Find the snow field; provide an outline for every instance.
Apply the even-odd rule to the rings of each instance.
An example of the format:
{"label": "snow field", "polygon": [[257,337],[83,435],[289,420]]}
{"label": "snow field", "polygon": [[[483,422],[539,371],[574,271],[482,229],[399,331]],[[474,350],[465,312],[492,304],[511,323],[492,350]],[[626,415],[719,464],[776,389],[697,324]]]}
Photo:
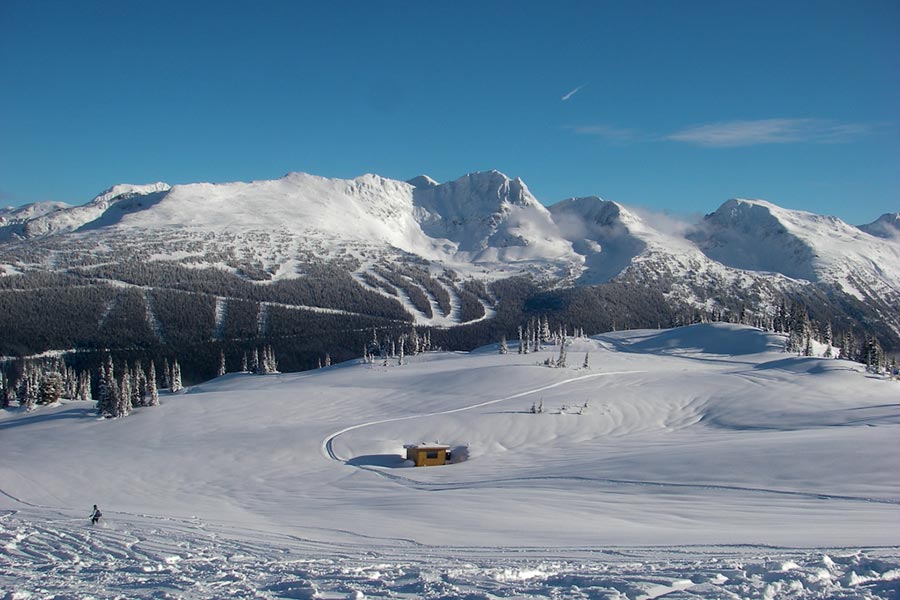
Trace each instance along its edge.
{"label": "snow field", "polygon": [[835,549],[820,552],[753,547],[617,548],[613,549],[583,548],[432,547],[403,542],[364,550],[338,540],[325,544],[285,534],[261,532],[196,520],[117,514],[102,527],[90,527],[84,518],[70,518],[55,512],[29,509],[0,516],[0,597],[15,600],[37,598],[373,598],[423,599],[478,598],[648,599],[661,597],[696,598],[891,598],[900,584],[900,563],[896,555],[877,550],[864,552]]}
{"label": "snow field", "polygon": [[[97,420],[89,403],[72,402],[30,413],[0,411],[0,591],[47,598],[70,585],[77,597],[442,598],[692,598],[889,598],[897,592],[900,555],[894,523],[900,522],[900,470],[896,461],[900,408],[898,383],[864,374],[861,366],[843,361],[795,357],[779,352],[783,339],[746,327],[718,324],[659,331],[622,332],[570,342],[567,369],[543,366],[560,348],[524,355],[498,355],[495,346],[470,353],[431,353],[407,357],[405,366],[350,362],[311,372],[265,376],[231,374],[164,398],[162,407],[138,410],[125,420]],[[402,444],[422,441],[467,447],[468,460],[443,467],[404,468]],[[110,528],[89,529],[86,517],[93,502],[103,509]],[[546,412],[532,415],[530,407],[541,401]]]}

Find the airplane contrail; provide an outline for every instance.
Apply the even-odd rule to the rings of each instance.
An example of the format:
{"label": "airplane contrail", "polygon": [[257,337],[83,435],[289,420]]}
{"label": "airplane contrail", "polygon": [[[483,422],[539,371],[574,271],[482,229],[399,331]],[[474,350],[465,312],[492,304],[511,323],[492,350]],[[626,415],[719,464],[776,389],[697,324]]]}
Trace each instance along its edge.
{"label": "airplane contrail", "polygon": [[588,84],[583,84],[570,91],[561,98],[562,101],[566,101],[568,100],[574,95],[587,85]]}

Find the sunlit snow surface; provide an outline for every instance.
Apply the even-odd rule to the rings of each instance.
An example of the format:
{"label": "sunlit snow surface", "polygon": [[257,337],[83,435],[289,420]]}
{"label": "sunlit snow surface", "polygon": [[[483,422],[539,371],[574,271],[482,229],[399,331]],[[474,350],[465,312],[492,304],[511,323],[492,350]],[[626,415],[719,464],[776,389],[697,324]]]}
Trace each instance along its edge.
{"label": "sunlit snow surface", "polygon": [[[865,373],[851,362],[789,356],[778,351],[783,339],[744,327],[703,325],[672,330],[627,332],[571,341],[566,369],[542,366],[560,353],[555,345],[537,353],[498,355],[494,347],[471,353],[432,353],[405,358],[404,366],[349,363],[313,372],[270,376],[230,375],[163,399],[163,407],[136,410],[128,419],[100,421],[87,403],[69,403],[28,413],[0,411],[0,598],[897,598],[900,593],[900,464],[900,383]],[[436,440],[469,455],[466,462],[422,469],[403,467],[402,444]],[[101,527],[90,527],[87,516],[93,502],[105,510]],[[534,403],[544,403],[543,415],[529,412]]]}

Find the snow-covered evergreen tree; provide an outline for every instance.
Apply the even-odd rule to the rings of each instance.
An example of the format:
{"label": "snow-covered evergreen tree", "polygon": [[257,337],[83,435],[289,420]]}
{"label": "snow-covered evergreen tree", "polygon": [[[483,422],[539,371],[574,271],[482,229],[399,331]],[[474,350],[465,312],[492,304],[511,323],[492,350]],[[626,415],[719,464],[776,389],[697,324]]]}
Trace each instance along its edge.
{"label": "snow-covered evergreen tree", "polygon": [[866,338],[864,348],[864,361],[867,367],[871,370],[879,370],[881,369],[884,356],[883,351],[877,339],[871,335],[867,335]]}
{"label": "snow-covered evergreen tree", "polygon": [[270,365],[268,353],[268,346],[264,346],[262,350],[259,353],[259,357],[258,368],[257,372],[260,374],[270,374]]}
{"label": "snow-covered evergreen tree", "polygon": [[409,349],[409,353],[414,356],[420,353],[420,341],[419,336],[414,325],[410,332],[408,337]]}
{"label": "snow-covered evergreen tree", "polygon": [[63,367],[63,371],[62,373],[64,382],[63,385],[63,397],[71,399],[75,399],[77,395],[78,380],[74,367]]}
{"label": "snow-covered evergreen tree", "polygon": [[248,358],[247,353],[245,350],[242,356],[241,367],[241,373],[245,373],[249,372]]}
{"label": "snow-covered evergreen tree", "polygon": [[402,336],[399,342],[399,348],[398,365],[403,367],[404,363],[404,347],[405,345]]}
{"label": "snow-covered evergreen tree", "polygon": [[524,352],[523,341],[523,330],[521,324],[518,328],[518,354],[523,354]]}
{"label": "snow-covered evergreen tree", "polygon": [[272,373],[278,373],[278,364],[274,350],[270,345],[270,362]]}
{"label": "snow-covered evergreen tree", "polygon": [[501,354],[506,354],[508,353],[508,349],[506,337],[504,334],[501,338],[501,340],[499,350],[500,355]]}
{"label": "snow-covered evergreen tree", "polygon": [[541,342],[545,343],[549,343],[551,339],[552,335],[550,328],[549,321],[548,317],[545,315],[541,322],[541,332],[540,334]]}
{"label": "snow-covered evergreen tree", "polygon": [[564,368],[566,367],[566,348],[565,350],[566,342],[566,338],[563,336],[560,341],[559,348],[560,348],[559,355],[557,362],[557,367]]}
{"label": "snow-covered evergreen tree", "polygon": [[27,364],[19,383],[17,392],[20,405],[27,411],[33,410],[39,398],[39,390],[36,370],[33,365]]}
{"label": "snow-covered evergreen tree", "polygon": [[255,348],[250,354],[250,372],[257,374],[262,374],[260,357],[258,348]]}
{"label": "snow-covered evergreen tree", "polygon": [[0,409],[4,409],[8,408],[9,404],[8,387],[8,379],[2,369],[0,367]]}
{"label": "snow-covered evergreen tree", "polygon": [[171,368],[168,359],[164,357],[163,367],[162,372],[162,378],[163,388],[170,389],[172,384],[171,379]]}
{"label": "snow-covered evergreen tree", "polygon": [[585,370],[589,368],[589,352],[586,352],[585,355],[584,361],[582,366]]}
{"label": "snow-covered evergreen tree", "polygon": [[183,389],[182,381],[181,376],[181,368],[179,363],[177,359],[173,360],[172,370],[170,391],[174,393],[178,392]]}
{"label": "snow-covered evergreen tree", "polygon": [[83,371],[78,375],[78,379],[76,395],[76,399],[82,401],[88,401],[92,400],[91,378],[89,372]]}
{"label": "snow-covered evergreen tree", "polygon": [[119,388],[119,392],[114,413],[114,417],[125,417],[129,415],[132,405],[132,373],[126,368],[124,368]]}
{"label": "snow-covered evergreen tree", "polygon": [[220,378],[226,374],[226,366],[225,359],[224,350],[220,350],[219,364],[217,374]]}
{"label": "snow-covered evergreen tree", "polygon": [[64,381],[62,375],[56,371],[50,371],[42,374],[40,378],[39,389],[38,403],[43,404],[50,404],[59,401],[64,391]]}
{"label": "snow-covered evergreen tree", "polygon": [[852,340],[851,336],[849,332],[845,332],[842,338],[842,346],[841,346],[838,358],[845,360],[852,360],[853,354],[852,344]]}
{"label": "snow-covered evergreen tree", "polygon": [[132,408],[140,407],[143,403],[141,388],[144,375],[139,361],[136,360],[130,373],[131,383],[131,390],[130,403]]}
{"label": "snow-covered evergreen tree", "polygon": [[156,369],[154,361],[151,360],[148,371],[147,385],[149,394],[148,406],[159,406],[159,398],[156,374]]}
{"label": "snow-covered evergreen tree", "polygon": [[324,366],[329,367],[330,367],[332,363],[332,360],[329,352],[325,354],[325,359]]}
{"label": "snow-covered evergreen tree", "polygon": [[773,322],[773,328],[776,333],[783,333],[787,332],[789,318],[788,317],[788,310],[784,298],[782,298],[779,305],[776,315]]}
{"label": "snow-covered evergreen tree", "polygon": [[118,399],[118,387],[115,378],[115,372],[113,360],[111,355],[107,355],[105,362],[100,367],[98,388],[97,411],[100,416],[114,416],[116,412],[116,407]]}
{"label": "snow-covered evergreen tree", "polygon": [[803,355],[809,357],[813,356],[814,352],[811,335],[807,333],[803,350]]}

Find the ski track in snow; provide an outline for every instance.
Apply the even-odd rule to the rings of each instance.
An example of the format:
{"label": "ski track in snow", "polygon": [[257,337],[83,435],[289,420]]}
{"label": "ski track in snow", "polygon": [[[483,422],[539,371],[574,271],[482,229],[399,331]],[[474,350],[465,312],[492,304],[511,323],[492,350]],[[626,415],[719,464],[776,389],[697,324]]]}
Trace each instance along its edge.
{"label": "ski track in snow", "polygon": [[[743,486],[704,484],[566,476],[518,477],[477,481],[453,482],[424,482],[390,472],[380,468],[366,465],[352,465],[361,470],[367,471],[414,489],[424,491],[443,491],[495,487],[526,482],[553,481],[578,481],[610,486],[637,486],[679,489],[691,489],[711,491],[734,491],[748,493],[776,495],[826,501],[833,500],[894,505],[900,506],[900,500],[809,492],[803,492]],[[565,380],[503,397],[449,410],[366,422],[348,427],[329,435],[322,443],[323,454],[333,460],[349,464],[347,460],[338,456],[333,447],[335,440],[342,435],[362,428],[394,422],[445,415],[471,410],[538,393],[568,384],[598,377],[641,373],[643,371],[616,371],[595,373]]]}
{"label": "ski track in snow", "polygon": [[[669,546],[647,545],[625,538],[602,545],[583,540],[569,545],[530,541],[525,545],[489,536],[460,537],[448,544],[424,543],[413,527],[364,529],[340,518],[287,525],[280,518],[247,521],[241,513],[193,517],[193,505],[183,505],[164,515],[109,509],[98,527],[90,526],[86,511],[76,511],[36,477],[13,484],[22,475],[15,460],[5,466],[13,475],[0,492],[0,600],[116,598],[120,599],[319,598],[377,598],[443,600],[549,599],[682,600],[701,599],[819,599],[900,600],[900,547],[887,534],[866,546],[856,538],[840,538],[812,550],[804,535],[779,539],[778,545],[765,545],[766,538],[748,538],[763,544],[697,544],[688,532]],[[572,496],[612,492],[627,502],[656,495],[654,491],[700,490],[710,508],[736,494],[759,496],[751,505],[763,507],[796,500],[801,510],[865,525],[857,513],[875,514],[889,531],[892,514],[875,505],[900,505],[896,495],[886,498],[867,497],[866,488],[850,486],[834,489],[837,494],[779,490],[777,480],[746,477],[729,485],[694,483],[689,476],[620,471],[602,479],[585,470],[508,478],[503,470],[485,472],[481,478],[465,481],[415,481],[421,470],[348,464],[380,476],[375,499],[390,498],[389,511],[406,511],[399,503],[416,495],[437,506],[448,506],[454,494],[429,496],[429,492],[472,490],[466,497],[485,502],[503,501],[518,489],[570,489]],[[617,346],[628,363],[550,383],[534,378],[510,395],[507,387],[493,399],[442,411],[367,421],[324,435],[331,429],[319,429],[308,447],[316,461],[348,463],[335,449],[335,442],[346,433],[379,424],[475,411],[459,418],[478,418],[477,409],[591,379],[609,376],[682,372],[674,361],[702,369],[679,376],[691,380],[727,373],[740,379],[739,387],[786,381],[779,370],[748,371],[745,360],[725,360],[717,355],[656,357],[652,366],[630,361],[642,347]],[[699,396],[686,394],[677,407],[678,420],[660,420],[665,428],[697,423]],[[827,405],[841,410],[892,407],[891,397],[873,393],[871,402]],[[363,502],[343,495],[362,493],[376,479],[365,476],[364,486],[337,488],[339,500]],[[893,425],[893,411],[881,411],[881,424]],[[41,487],[40,504],[22,500]],[[382,514],[367,506],[363,518]],[[832,389],[852,391],[865,388],[848,385]],[[750,527],[761,526],[750,512]],[[858,426],[851,433],[876,431]]]}
{"label": "ski track in snow", "polygon": [[[536,388],[530,389],[511,395],[449,410],[371,421],[351,426],[340,430],[330,435],[323,441],[322,446],[323,453],[328,457],[334,460],[343,462],[346,460],[337,456],[333,448],[334,441],[340,436],[348,432],[371,426],[387,423],[452,414],[475,409],[526,396],[575,382],[598,377],[638,373],[642,371],[618,371],[616,372],[599,372],[572,378]],[[378,470],[372,470],[377,473],[384,474]]]}
{"label": "ski track in snow", "polygon": [[23,509],[0,514],[0,597],[11,600],[46,598],[212,599],[217,598],[319,598],[477,599],[514,598],[647,600],[664,597],[684,599],[709,598],[838,598],[893,599],[900,588],[900,551],[896,549],[834,549],[818,551],[751,546],[684,547],[676,549],[652,548],[435,547],[396,540],[372,544],[363,551],[357,543],[323,542],[297,536],[204,522],[199,519],[113,513],[94,528],[85,516],[75,517],[52,510]]}

